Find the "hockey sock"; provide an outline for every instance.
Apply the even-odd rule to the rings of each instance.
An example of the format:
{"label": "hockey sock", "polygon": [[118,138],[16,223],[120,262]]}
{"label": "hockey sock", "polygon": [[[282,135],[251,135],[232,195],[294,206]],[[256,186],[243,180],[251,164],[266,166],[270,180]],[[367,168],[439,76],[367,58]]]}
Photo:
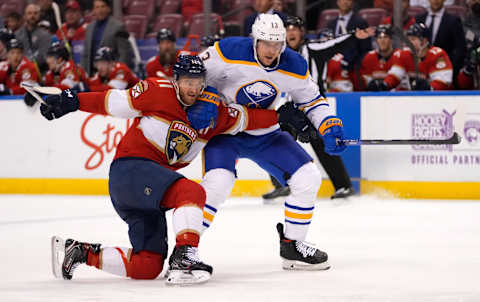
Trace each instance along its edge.
{"label": "hockey sock", "polygon": [[190,245],[196,247],[198,247],[203,216],[202,210],[197,206],[191,206],[183,206],[176,209],[173,214],[172,221],[174,231],[176,235],[177,245]]}
{"label": "hockey sock", "polygon": [[148,251],[141,251],[133,254],[132,249],[121,247],[104,247],[99,254],[95,254],[89,252],[87,265],[94,266],[98,269],[108,272],[115,275],[126,277],[130,277],[133,279],[154,279],[162,272],[164,260],[161,254]]}

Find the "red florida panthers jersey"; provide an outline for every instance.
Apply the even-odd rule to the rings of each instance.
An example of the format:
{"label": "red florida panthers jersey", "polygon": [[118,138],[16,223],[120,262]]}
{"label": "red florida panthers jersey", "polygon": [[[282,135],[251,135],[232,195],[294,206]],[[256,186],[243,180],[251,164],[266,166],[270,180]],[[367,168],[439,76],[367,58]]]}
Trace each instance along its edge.
{"label": "red florida panthers jersey", "polygon": [[134,73],[130,70],[128,66],[120,62],[116,62],[106,79],[102,79],[97,72],[94,76],[88,79],[88,85],[91,91],[105,91],[111,89],[124,89],[132,87],[136,84],[139,80]]}
{"label": "red florida panthers jersey", "polygon": [[367,87],[370,81],[377,79],[385,79],[393,63],[393,54],[386,58],[381,57],[377,50],[372,50],[366,54],[362,61],[362,65],[360,71],[362,79],[364,83],[364,87]]}
{"label": "red florida panthers jersey", "polygon": [[327,70],[327,74],[328,92],[349,92],[353,91],[353,86],[351,78],[348,70],[342,68],[341,61],[343,59],[343,55],[339,53],[334,56],[333,58],[328,61]]}
{"label": "red florida panthers jersey", "polygon": [[[452,79],[453,73],[452,64],[448,56],[444,50],[435,46],[429,48],[425,56],[418,64],[418,76],[428,80],[433,90],[446,90],[451,89]],[[410,83],[409,79],[416,76],[414,60],[411,50],[407,47],[402,50],[397,50],[393,55],[393,62],[385,81],[391,88],[397,88],[397,90],[410,90]]]}
{"label": "red florida panthers jersey", "polygon": [[189,123],[186,112],[178,100],[172,82],[163,78],[147,78],[128,90],[113,89],[105,92],[78,93],[80,104],[80,110],[95,113],[125,118],[134,118],[134,122],[118,145],[115,158],[128,157],[140,157],[150,159],[168,168],[175,170],[187,166],[199,153],[214,135],[225,134],[234,134],[247,130],[270,127],[277,123],[277,115],[275,111],[262,109],[252,109],[236,104],[224,106],[216,93],[205,91],[199,99],[218,104],[218,117],[216,127],[207,131],[196,131]]}
{"label": "red florida panthers jersey", "polygon": [[63,65],[58,73],[54,73],[54,72],[50,70],[46,73],[45,78],[45,86],[54,86],[59,88],[63,90],[65,89],[72,88],[77,85],[81,82],[86,82],[86,75],[84,70],[79,66],[74,64],[73,60],[69,60]]}
{"label": "red florida panthers jersey", "polygon": [[26,91],[19,85],[23,82],[29,82],[30,84],[34,84],[38,83],[38,74],[36,70],[35,65],[25,57],[24,57],[20,63],[17,67],[16,70],[12,70],[10,66],[7,61],[0,62],[0,83],[6,84],[4,85],[9,88],[12,94],[24,94]]}

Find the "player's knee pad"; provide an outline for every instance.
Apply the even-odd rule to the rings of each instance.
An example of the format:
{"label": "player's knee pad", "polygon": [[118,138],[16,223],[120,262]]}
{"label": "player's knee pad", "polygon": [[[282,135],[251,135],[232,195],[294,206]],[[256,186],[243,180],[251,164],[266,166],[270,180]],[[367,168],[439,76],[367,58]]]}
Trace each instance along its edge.
{"label": "player's knee pad", "polygon": [[291,195],[292,199],[298,202],[305,202],[313,204],[316,197],[322,181],[320,172],[313,162],[308,162],[298,169],[292,176],[288,181],[289,186],[291,191]]}
{"label": "player's knee pad", "polygon": [[206,201],[207,205],[216,208],[227,199],[231,192],[235,181],[235,175],[230,171],[226,169],[219,168],[210,170],[206,173],[202,182],[201,183],[206,192]]}
{"label": "player's knee pad", "polygon": [[182,178],[175,182],[174,187],[171,191],[174,195],[175,205],[171,208],[178,208],[186,205],[190,205],[194,204],[201,209],[204,207],[206,199],[206,194],[204,188],[199,184],[191,180],[186,178]]}
{"label": "player's knee pad", "polygon": [[127,270],[128,276],[134,279],[149,279],[149,280],[157,278],[160,273],[162,272],[164,263],[164,259],[160,254],[148,251],[141,251],[131,255],[130,260],[127,265]]}

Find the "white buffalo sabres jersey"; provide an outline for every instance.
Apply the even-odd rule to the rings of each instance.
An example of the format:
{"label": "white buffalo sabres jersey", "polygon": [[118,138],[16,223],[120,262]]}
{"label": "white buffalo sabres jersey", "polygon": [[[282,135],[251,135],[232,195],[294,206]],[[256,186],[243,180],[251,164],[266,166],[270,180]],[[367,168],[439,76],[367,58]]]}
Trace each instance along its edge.
{"label": "white buffalo sabres jersey", "polygon": [[[282,53],[278,67],[272,70],[267,70],[259,66],[254,56],[253,41],[250,37],[230,37],[217,42],[206,50],[200,55],[203,60],[207,70],[207,81],[208,85],[215,87],[224,98],[226,103],[237,103],[253,108],[274,109],[282,91],[289,94],[299,109],[305,112],[317,129],[323,120],[328,116],[335,115],[327,100],[321,96],[318,86],[309,75],[307,63],[301,55],[288,48]],[[251,130],[246,132],[255,135],[261,135],[277,129],[278,124],[268,129]]]}

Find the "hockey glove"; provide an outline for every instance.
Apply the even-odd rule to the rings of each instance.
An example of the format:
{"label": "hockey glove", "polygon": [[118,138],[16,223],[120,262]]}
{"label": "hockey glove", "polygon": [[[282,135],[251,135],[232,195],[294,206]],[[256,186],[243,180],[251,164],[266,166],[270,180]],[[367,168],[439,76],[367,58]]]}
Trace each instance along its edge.
{"label": "hockey glove", "polygon": [[390,89],[386,83],[381,79],[375,79],[369,82],[367,90],[370,91],[376,92],[381,91],[386,91],[390,90]]}
{"label": "hockey glove", "polygon": [[41,114],[48,120],[59,118],[68,113],[73,112],[79,109],[79,100],[77,94],[69,89],[62,91],[60,95],[50,95],[45,98],[45,103],[47,104],[42,103],[40,107]]}
{"label": "hockey glove", "polygon": [[336,141],[339,140],[344,140],[343,124],[341,120],[337,117],[333,116],[328,116],[330,117],[325,118],[319,127],[319,131],[322,136],[324,142],[325,148],[325,152],[331,155],[338,155],[346,149],[345,145]]}
{"label": "hockey glove", "polygon": [[301,111],[296,108],[293,102],[288,102],[278,108],[277,112],[279,115],[278,122],[282,130],[288,132],[292,135],[295,140],[299,140],[304,143],[309,142],[312,136],[316,135],[316,130],[311,123],[307,116]]}
{"label": "hockey glove", "polygon": [[187,108],[187,116],[190,123],[192,127],[198,131],[203,132],[200,130],[208,131],[209,128],[215,128],[218,115],[218,111],[219,101],[211,100],[198,99],[193,105]]}
{"label": "hockey glove", "polygon": [[412,81],[411,88],[412,86],[412,90],[419,91],[428,90],[432,90],[432,89],[428,81],[428,80],[421,78],[414,78]]}

